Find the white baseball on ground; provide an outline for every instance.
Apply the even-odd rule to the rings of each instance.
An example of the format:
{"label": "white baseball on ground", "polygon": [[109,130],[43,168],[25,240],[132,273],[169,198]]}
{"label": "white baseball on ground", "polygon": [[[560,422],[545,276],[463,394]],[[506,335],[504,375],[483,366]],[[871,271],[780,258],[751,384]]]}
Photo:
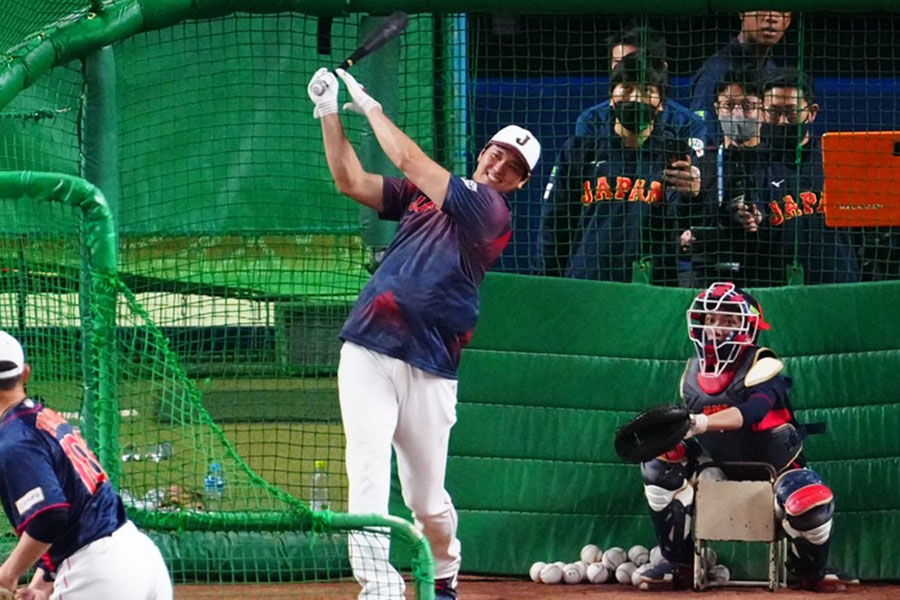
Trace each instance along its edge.
{"label": "white baseball on ground", "polygon": [[653,547],[650,551],[649,558],[649,564],[654,565],[659,564],[663,560],[663,556],[662,556],[660,547],[658,545]]}
{"label": "white baseball on ground", "polygon": [[609,572],[604,563],[596,562],[590,564],[587,569],[586,576],[587,581],[595,584],[606,583],[609,578]]}
{"label": "white baseball on ground", "polygon": [[540,575],[541,571],[547,564],[541,561],[537,561],[530,566],[529,572],[529,576],[533,582],[541,583]]}
{"label": "white baseball on ground", "polygon": [[617,581],[623,584],[631,584],[632,580],[632,573],[636,570],[637,566],[633,562],[627,561],[622,563],[616,568],[615,575]]}
{"label": "white baseball on ground", "polygon": [[580,559],[586,563],[590,564],[597,561],[597,556],[603,553],[598,546],[594,544],[587,544],[581,549],[580,554]]}
{"label": "white baseball on ground", "polygon": [[560,569],[563,569],[567,563],[566,563],[563,561],[555,561],[553,564],[557,565]]}
{"label": "white baseball on ground", "polygon": [[649,563],[645,563],[644,565],[639,566],[633,571],[631,581],[633,586],[637,587],[640,585],[641,575],[653,566]]}
{"label": "white baseball on ground", "polygon": [[581,572],[582,581],[586,575],[586,573],[588,565],[589,564],[584,561],[580,560],[573,563]]}
{"label": "white baseball on ground", "polygon": [[559,565],[553,563],[549,564],[546,564],[540,572],[540,579],[542,583],[549,584],[557,584],[562,580],[563,572]]}
{"label": "white baseball on ground", "polygon": [[650,558],[648,549],[642,545],[634,545],[627,551],[627,558],[637,566],[640,566],[649,562]]}
{"label": "white baseball on ground", "polygon": [[614,572],[619,565],[626,561],[627,556],[624,550],[620,547],[612,547],[605,551],[603,554],[601,562],[605,565],[610,572]]}
{"label": "white baseball on ground", "polygon": [[709,568],[707,573],[710,581],[722,582],[726,582],[730,580],[730,570],[724,565],[720,564],[716,564]]}
{"label": "white baseball on ground", "polygon": [[581,582],[584,575],[578,566],[573,563],[570,563],[565,566],[563,570],[563,578],[566,584],[576,584]]}

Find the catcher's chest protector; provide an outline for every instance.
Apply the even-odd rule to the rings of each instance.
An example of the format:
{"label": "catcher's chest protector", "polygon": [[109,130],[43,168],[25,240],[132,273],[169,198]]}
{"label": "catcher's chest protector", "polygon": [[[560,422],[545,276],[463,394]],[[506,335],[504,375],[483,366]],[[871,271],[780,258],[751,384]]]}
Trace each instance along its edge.
{"label": "catcher's chest protector", "polygon": [[734,370],[734,375],[730,383],[717,394],[710,394],[702,390],[698,383],[700,368],[699,360],[695,357],[690,359],[682,382],[682,397],[690,412],[696,414],[703,412],[706,407],[721,407],[720,410],[731,406],[738,406],[747,399],[747,389],[745,385],[746,376],[756,361],[756,348],[750,347],[743,352]]}
{"label": "catcher's chest protector", "polygon": [[[739,430],[724,432],[711,432],[698,436],[697,440],[714,461],[756,461],[770,463],[778,473],[798,458],[802,450],[802,437],[792,424],[788,423],[773,429],[762,431],[752,431],[748,426]],[[745,384],[746,376],[755,363],[759,355],[758,348],[751,347],[744,352],[735,369],[735,375],[730,383],[718,394],[708,394],[699,387],[697,380],[700,371],[699,362],[696,358],[690,359],[682,384],[682,394],[685,404],[692,413],[701,413],[708,407],[719,407],[719,410],[740,405],[748,399],[750,392]]]}

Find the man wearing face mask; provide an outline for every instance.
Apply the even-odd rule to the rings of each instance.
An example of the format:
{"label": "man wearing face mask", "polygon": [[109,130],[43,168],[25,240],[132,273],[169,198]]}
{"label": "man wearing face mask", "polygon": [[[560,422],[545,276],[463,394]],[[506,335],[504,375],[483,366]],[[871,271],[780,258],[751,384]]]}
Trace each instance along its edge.
{"label": "man wearing face mask", "polygon": [[715,150],[715,177],[708,178],[713,198],[712,213],[705,227],[688,230],[681,238],[682,249],[692,253],[694,280],[692,287],[701,287],[723,279],[735,280],[746,286],[759,285],[754,279],[754,268],[758,251],[756,234],[761,216],[754,200],[756,193],[753,176],[759,165],[759,155],[762,97],[759,72],[730,71],[724,75],[717,85],[715,107],[721,142]]}
{"label": "man wearing face mask", "polygon": [[[645,48],[645,54],[656,58],[666,64],[666,39],[657,31],[651,27],[643,26],[634,26],[612,33],[607,40],[611,72],[624,57]],[[677,137],[688,141],[692,148],[701,156],[706,143],[706,125],[704,120],[686,107],[668,98],[663,105],[663,110],[659,120],[668,128],[674,131]],[[583,111],[576,120],[575,131],[576,135],[586,136],[595,135],[605,135],[613,118],[610,100],[607,99]]]}
{"label": "man wearing face mask", "polygon": [[570,138],[562,151],[545,189],[541,226],[544,273],[548,275],[623,282],[630,282],[635,274],[641,279],[669,285],[677,285],[676,262],[677,239],[700,200],[701,170],[691,162],[700,159],[698,153],[684,142],[685,151],[676,157],[667,157],[665,128],[659,122],[665,100],[667,81],[665,65],[659,58],[636,53],[624,57],[613,70],[610,80],[610,104],[612,119],[604,133]]}
{"label": "man wearing face mask", "polygon": [[826,227],[822,194],[824,179],[820,141],[811,128],[818,112],[813,84],[809,78],[795,69],[782,69],[769,74],[763,86],[763,123],[761,131],[761,139],[767,153],[758,170],[756,183],[760,200],[752,211],[752,220],[756,223],[762,252],[760,259],[760,277],[775,285],[785,284],[786,268],[792,280],[813,284],[860,281],[860,271],[856,245],[847,229]]}

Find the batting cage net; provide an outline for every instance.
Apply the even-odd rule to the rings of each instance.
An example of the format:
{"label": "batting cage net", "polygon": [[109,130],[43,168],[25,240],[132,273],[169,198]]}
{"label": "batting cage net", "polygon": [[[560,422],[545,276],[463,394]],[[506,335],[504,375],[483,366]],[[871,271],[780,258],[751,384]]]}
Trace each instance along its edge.
{"label": "batting cage net", "polygon": [[[0,327],[22,339],[35,372],[28,391],[82,427],[137,523],[157,540],[185,597],[245,597],[241,584],[256,584],[253,597],[322,597],[354,594],[348,551],[349,538],[379,549],[412,580],[407,593],[430,598],[430,554],[420,535],[400,522],[348,515],[342,432],[335,380],[341,323],[393,237],[393,228],[335,191],[305,86],[317,67],[335,67],[384,19],[378,2],[333,6],[299,0],[252,2],[1,0],[0,41],[6,61],[0,73],[0,166],[7,174],[0,204]],[[759,12],[750,18],[691,5],[672,15],[674,8],[637,3],[631,15],[592,14],[592,3],[541,4],[539,14],[491,14],[449,2],[430,13],[414,13],[404,34],[352,69],[395,122],[430,156],[460,176],[472,172],[484,141],[510,122],[529,129],[542,143],[541,160],[525,188],[512,196],[514,235],[495,271],[693,288],[726,278],[751,287],[880,281],[900,277],[900,214],[893,194],[900,128],[897,14]],[[351,114],[342,120],[368,171],[396,175],[362,119]]]}

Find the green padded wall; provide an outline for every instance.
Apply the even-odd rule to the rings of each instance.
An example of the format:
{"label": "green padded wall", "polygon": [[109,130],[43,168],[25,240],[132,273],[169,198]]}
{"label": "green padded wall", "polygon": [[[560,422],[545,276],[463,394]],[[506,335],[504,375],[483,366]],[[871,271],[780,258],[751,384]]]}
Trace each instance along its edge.
{"label": "green padded wall", "polygon": [[[691,290],[498,274],[489,274],[482,288],[482,316],[471,346],[464,352],[460,376],[458,422],[452,434],[447,486],[459,510],[464,572],[524,574],[534,560],[576,560],[581,546],[592,541],[603,547],[655,544],[637,466],[622,464],[613,451],[614,430],[640,410],[677,399],[677,386],[686,359],[692,351],[686,335],[685,311],[693,295]],[[900,578],[900,566],[888,558],[900,551],[896,534],[900,505],[900,394],[895,383],[900,367],[900,317],[894,306],[900,295],[900,281],[891,283],[765,289],[756,293],[773,328],[760,339],[785,359],[787,374],[794,378],[793,402],[801,421],[827,421],[828,433],[808,438],[807,457],[834,489],[837,501],[833,563],[866,579]],[[727,549],[723,561],[739,575],[757,553],[750,544],[741,544]]]}

